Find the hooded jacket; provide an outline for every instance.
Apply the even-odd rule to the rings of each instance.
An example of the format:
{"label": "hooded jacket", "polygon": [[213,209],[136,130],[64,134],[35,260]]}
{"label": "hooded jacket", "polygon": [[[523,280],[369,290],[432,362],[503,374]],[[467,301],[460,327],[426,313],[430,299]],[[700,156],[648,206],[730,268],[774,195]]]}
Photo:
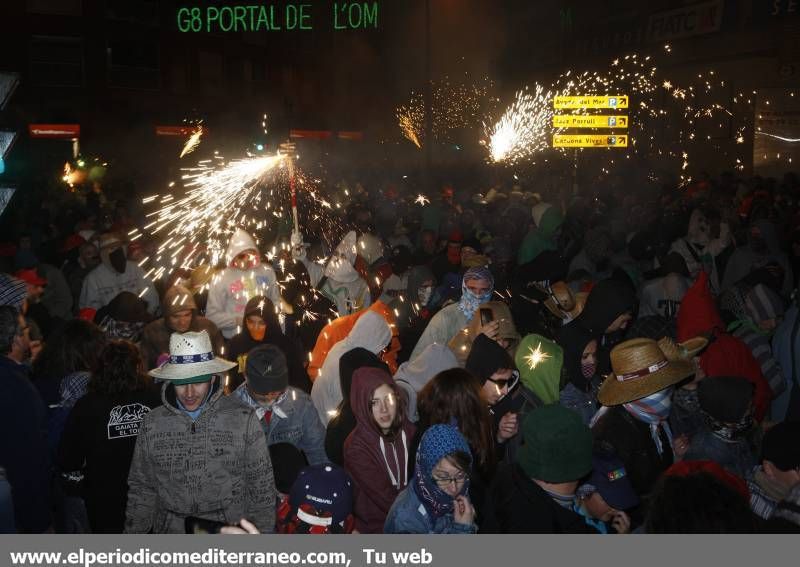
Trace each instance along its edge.
{"label": "hooded jacket", "polygon": [[177,406],[174,386],[167,382],[162,389],[162,406],[152,410],[144,417],[139,432],[128,478],[129,486],[125,533],[185,533],[184,518],[189,515],[233,525],[244,517],[250,519],[261,532],[272,532],[275,525],[275,490],[272,466],[264,434],[255,413],[234,397],[223,396],[222,388],[215,384],[198,418],[194,421]]}
{"label": "hooded jacket", "polygon": [[564,356],[563,349],[556,343],[539,335],[532,334],[527,336],[523,339],[517,352],[516,363],[520,373],[520,380],[523,386],[535,394],[545,405],[557,403],[559,399],[560,382]]}
{"label": "hooded jacket", "polygon": [[[357,423],[356,427],[346,440],[344,450],[345,469],[351,476],[355,484],[354,499],[354,510],[356,529],[361,533],[381,533],[388,513],[397,496],[408,484],[408,450],[416,428],[405,418],[405,409],[402,393],[392,380],[391,376],[379,369],[363,368],[355,372],[351,393],[351,403]],[[400,431],[392,438],[383,436],[372,415],[371,400],[376,389],[384,384],[389,385],[398,397],[397,411],[403,417]]]}
{"label": "hooded jacket", "polygon": [[532,214],[537,227],[526,235],[520,247],[517,260],[519,265],[524,264],[533,260],[544,251],[558,249],[554,240],[556,232],[563,222],[563,217],[560,210],[556,207],[547,203],[541,203],[533,207]]}
{"label": "hooded jacket", "polygon": [[342,395],[339,371],[339,360],[343,354],[357,347],[362,347],[377,355],[388,345],[391,339],[391,329],[384,319],[378,314],[372,311],[368,311],[359,318],[346,338],[333,346],[325,359],[319,374],[313,384],[311,396],[323,424],[327,425],[342,400]]}
{"label": "hooded jacket", "polygon": [[[509,308],[505,303],[497,301],[490,301],[481,305],[481,309],[488,309],[492,311],[492,320],[498,322],[499,326],[497,338],[506,340],[509,345],[507,349],[510,356],[514,356],[521,338],[516,328]],[[474,317],[464,331],[455,335],[448,345],[458,360],[459,366],[463,367],[471,350],[473,342],[479,333],[481,326],[481,317]]]}
{"label": "hooded jacket", "polygon": [[556,251],[546,251],[537,256],[535,260],[518,267],[511,279],[511,307],[515,322],[519,331],[524,334],[534,332],[542,334],[548,330],[543,313],[544,308],[543,303],[547,296],[541,291],[542,284],[563,281],[567,275],[567,264],[563,257]]}
{"label": "hooded jacket", "polygon": [[165,292],[163,299],[162,306],[164,317],[151,322],[144,327],[140,344],[143,359],[148,370],[155,368],[160,355],[169,352],[169,343],[171,334],[175,331],[169,327],[167,318],[177,312],[188,309],[192,309],[192,318],[188,332],[195,332],[206,331],[210,337],[215,355],[220,355],[224,346],[224,339],[215,324],[206,318],[198,314],[194,298],[190,291],[181,286],[173,286]]}
{"label": "hooded jacket", "polygon": [[350,403],[350,396],[353,374],[360,368],[366,367],[377,368],[389,372],[388,366],[373,353],[363,348],[359,347],[345,353],[341,356],[339,365],[340,371],[340,381],[343,397],[336,414],[328,423],[325,438],[325,450],[331,461],[340,466],[344,466],[344,444],[346,439],[356,426],[356,419]]}
{"label": "hooded jacket", "polygon": [[[228,352],[229,359],[239,364],[231,370],[231,389],[237,388],[244,380],[244,370],[246,366],[247,356],[251,349],[261,345],[272,344],[279,348],[285,355],[289,372],[289,384],[307,393],[311,391],[311,384],[303,364],[302,356],[293,342],[284,335],[273,305],[265,296],[259,295],[251,298],[246,305],[244,315],[240,321],[242,331],[231,339]],[[261,316],[266,323],[266,330],[264,338],[259,341],[254,339],[247,328],[246,323],[247,316],[254,314]]]}
{"label": "hooded jacket", "polygon": [[442,371],[458,367],[458,362],[451,350],[443,345],[431,344],[416,359],[401,364],[394,378],[396,384],[405,391],[408,402],[408,409],[407,413],[409,420],[415,423],[418,421],[417,402],[417,395],[426,384],[435,376]]}
{"label": "hooded jacket", "polygon": [[677,340],[681,342],[700,335],[712,336],[712,340],[700,357],[700,365],[707,376],[741,376],[747,378],[754,386],[754,418],[758,421],[763,420],[772,397],[772,392],[749,348],[739,339],[725,332],[725,327],[710,291],[707,275],[702,271],[699,277],[685,295],[677,319]]}
{"label": "hooded jacket", "polygon": [[581,392],[588,392],[590,388],[590,383],[591,377],[588,379],[583,376],[581,364],[583,353],[586,347],[594,338],[590,332],[574,321],[560,328],[555,341],[563,348],[563,363],[564,373],[568,382],[572,384]]}
{"label": "hooded jacket", "polygon": [[632,287],[626,282],[612,278],[600,281],[593,287],[588,296],[583,310],[577,321],[595,337],[599,338],[605,334],[607,328],[621,315],[627,312],[633,312],[636,305],[636,294]]}
{"label": "hooded jacket", "polygon": [[[225,255],[227,267],[213,278],[210,286],[206,310],[206,317],[216,324],[226,339],[232,338],[237,332],[237,327],[241,322],[248,299],[256,295],[265,295],[276,305],[280,305],[280,293],[277,285],[275,272],[269,265],[261,263],[260,257],[256,243],[248,233],[241,229],[237,229],[232,236]],[[253,250],[259,259],[253,269],[243,270],[232,266],[236,256],[248,250]]]}
{"label": "hooded jacket", "polygon": [[371,299],[369,287],[355,269],[357,239],[354,231],[350,231],[343,239],[336,249],[333,256],[329,261],[324,271],[325,279],[324,283],[319,287],[320,291],[334,303],[340,316],[352,314],[371,305]]}
{"label": "hooded jacket", "polygon": [[319,375],[324,362],[332,348],[339,342],[347,337],[358,320],[369,311],[381,315],[390,328],[392,337],[389,348],[382,358],[387,364],[392,372],[397,371],[397,354],[401,347],[398,337],[398,332],[395,317],[390,308],[378,300],[367,309],[353,314],[337,318],[326,325],[321,331],[311,354],[308,370],[309,377],[313,383]]}
{"label": "hooded jacket", "polygon": [[[328,322],[331,317],[336,317],[335,305],[319,291],[314,288],[313,279],[305,263],[297,260],[277,264],[284,303],[282,309],[285,319],[285,335],[297,343],[305,354],[312,351],[322,330]],[[309,262],[310,267],[322,268],[315,264]]]}
{"label": "hooded jacket", "polygon": [[457,333],[467,327],[468,321],[466,317],[459,307],[459,303],[453,303],[442,308],[430,321],[426,327],[414,348],[409,359],[413,361],[418,356],[430,345],[435,343],[446,345],[455,337]]}

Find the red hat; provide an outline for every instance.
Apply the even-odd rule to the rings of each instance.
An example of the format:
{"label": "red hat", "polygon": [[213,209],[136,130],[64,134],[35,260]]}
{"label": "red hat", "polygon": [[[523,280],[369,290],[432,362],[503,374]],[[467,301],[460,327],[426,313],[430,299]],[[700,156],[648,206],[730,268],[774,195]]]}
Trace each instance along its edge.
{"label": "red hat", "polygon": [[682,300],[681,305],[677,318],[677,338],[680,343],[689,339],[718,330],[726,329],[720,316],[708,284],[708,275],[702,270],[695,282],[689,289]]}
{"label": "red hat", "polygon": [[20,270],[15,273],[15,277],[31,285],[42,286],[47,285],[47,280],[39,275],[35,268],[28,269]]}
{"label": "red hat", "polygon": [[684,477],[704,472],[713,476],[724,484],[738,493],[748,502],[750,501],[750,494],[746,482],[740,477],[729,472],[717,463],[710,460],[700,460],[696,461],[681,461],[674,464],[666,470],[664,474],[668,476],[679,476]]}
{"label": "red hat", "polygon": [[760,422],[764,419],[767,410],[772,399],[772,391],[749,347],[738,338],[726,333],[717,335],[710,343],[700,358],[700,366],[707,377],[726,376],[739,376],[745,378],[754,385],[754,394],[753,398],[754,410],[754,418]]}
{"label": "red hat", "polygon": [[84,238],[77,234],[73,234],[66,238],[62,246],[61,251],[63,252],[67,252],[83,245],[86,241]]}

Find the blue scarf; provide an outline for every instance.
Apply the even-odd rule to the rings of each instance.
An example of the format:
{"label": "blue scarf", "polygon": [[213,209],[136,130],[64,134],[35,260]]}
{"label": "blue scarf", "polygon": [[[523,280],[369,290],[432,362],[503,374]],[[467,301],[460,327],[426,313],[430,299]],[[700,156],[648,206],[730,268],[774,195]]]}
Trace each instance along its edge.
{"label": "blue scarf", "polygon": [[[456,452],[462,452],[471,456],[469,445],[456,427],[452,425],[437,424],[430,427],[423,436],[420,443],[416,458],[414,477],[412,486],[428,513],[435,518],[440,517],[453,512],[453,503],[454,497],[444,492],[432,478],[432,470],[441,459]],[[469,478],[468,476],[458,495],[466,494],[469,488]]]}
{"label": "blue scarf", "polygon": [[[493,293],[494,279],[490,271],[486,267],[469,268],[464,275],[462,281],[462,294],[458,304],[460,310],[465,316],[469,323],[480,305],[490,300]],[[489,281],[490,287],[485,294],[478,296],[471,292],[466,286],[466,282],[470,280],[477,280],[480,279]]]}
{"label": "blue scarf", "polygon": [[649,425],[651,436],[656,446],[659,455],[663,455],[663,449],[658,430],[661,425],[671,445],[672,443],[672,434],[667,420],[670,413],[672,402],[671,396],[673,388],[669,387],[664,389],[643,398],[624,404],[624,408],[635,418]]}

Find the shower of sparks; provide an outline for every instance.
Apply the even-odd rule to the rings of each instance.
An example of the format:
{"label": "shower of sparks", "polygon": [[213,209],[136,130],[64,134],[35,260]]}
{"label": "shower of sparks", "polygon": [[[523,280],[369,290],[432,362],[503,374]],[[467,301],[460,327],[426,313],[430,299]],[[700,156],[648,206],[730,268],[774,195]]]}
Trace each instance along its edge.
{"label": "shower of sparks", "polygon": [[179,157],[182,158],[187,155],[193,152],[200,145],[201,139],[203,132],[202,126],[197,126],[193,132],[188,138],[184,145]]}
{"label": "shower of sparks", "polygon": [[484,127],[488,139],[487,144],[493,162],[507,161],[513,163],[534,153],[549,148],[552,117],[552,95],[550,91],[545,92],[542,86],[536,85],[534,94],[524,91],[519,91],[514,102],[493,127]]}
{"label": "shower of sparks", "polygon": [[414,202],[419,205],[424,206],[429,203],[430,203],[430,199],[425,196],[425,195],[422,194],[418,194]]}
{"label": "shower of sparks", "polygon": [[534,370],[539,364],[550,358],[549,354],[541,350],[541,343],[539,343],[535,349],[528,346],[529,354],[525,355],[524,358],[528,365],[530,370]]}
{"label": "shower of sparks", "polygon": [[[153,253],[138,264],[146,270],[146,277],[156,280],[170,276],[175,269],[191,269],[200,264],[220,265],[231,236],[237,228],[242,228],[252,235],[259,245],[259,235],[267,233],[277,234],[279,228],[286,229],[286,219],[291,219],[288,176],[287,157],[280,155],[261,156],[230,160],[216,154],[213,159],[201,160],[197,166],[183,169],[182,188],[170,183],[170,193],[146,197],[142,202],[158,208],[147,215],[150,222],[143,229],[143,233],[131,234],[132,240],[146,234],[152,242],[161,242]],[[317,234],[329,245],[344,232],[336,216],[327,214],[320,206],[325,201],[318,194],[314,182],[297,169],[295,173],[298,185],[298,200],[303,226]],[[285,242],[263,251],[269,261],[282,253],[289,254],[289,243]]]}
{"label": "shower of sparks", "polygon": [[[431,82],[431,132],[435,140],[442,142],[452,141],[455,131],[473,128],[489,110],[493,109],[498,100],[490,95],[494,85],[487,77],[476,81],[465,75],[462,80],[445,77],[440,80]],[[396,109],[396,117],[403,136],[419,148],[425,143],[425,100],[423,94],[413,91],[408,101]]]}
{"label": "shower of sparks", "polygon": [[[742,150],[748,121],[752,119],[756,93],[733,92],[728,82],[712,69],[701,73],[681,84],[659,71],[654,56],[644,56],[634,53],[615,59],[603,70],[578,72],[573,70],[565,71],[548,86],[536,87],[536,97],[523,90],[501,118],[484,120],[484,139],[481,143],[488,151],[491,161],[513,163],[525,161],[535,166],[540,156],[543,164],[559,155],[573,159],[572,149],[550,149],[551,135],[561,133],[566,130],[552,127],[552,99],[556,96],[627,94],[630,98],[628,137],[630,141],[628,148],[608,150],[613,153],[613,159],[601,158],[598,168],[606,175],[610,175],[616,165],[624,164],[633,157],[663,161],[678,173],[681,187],[691,181],[691,156],[701,143],[706,150],[709,146],[728,158],[733,166],[740,170],[745,156]],[[582,109],[558,110],[558,114],[592,115],[599,111]],[[582,161],[582,168],[590,165],[592,157],[604,155],[598,150],[586,152],[587,158]],[[670,57],[670,47],[666,44],[661,59]],[[602,134],[609,130],[595,129],[593,133]],[[659,178],[651,172],[648,177]]]}

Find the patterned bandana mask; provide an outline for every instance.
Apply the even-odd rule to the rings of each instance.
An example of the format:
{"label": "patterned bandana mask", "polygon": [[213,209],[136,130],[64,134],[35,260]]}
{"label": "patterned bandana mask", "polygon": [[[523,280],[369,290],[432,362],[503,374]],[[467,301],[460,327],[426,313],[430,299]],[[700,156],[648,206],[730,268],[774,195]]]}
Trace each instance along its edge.
{"label": "patterned bandana mask", "polygon": [[[451,425],[435,425],[426,431],[417,453],[413,483],[413,487],[427,511],[434,517],[440,517],[453,511],[453,497],[440,488],[433,478],[432,473],[437,463],[443,458],[458,451],[470,455],[469,446],[455,426]],[[469,476],[467,476],[458,495],[465,495],[469,489]]]}
{"label": "patterned bandana mask", "polygon": [[[489,301],[492,297],[494,284],[494,279],[490,271],[485,268],[470,268],[465,274],[462,280],[462,294],[458,304],[460,310],[465,316],[468,322],[471,321],[475,313],[481,304]],[[486,280],[490,285],[489,289],[483,294],[479,296],[470,291],[465,283],[471,280]]]}
{"label": "patterned bandana mask", "polygon": [[672,433],[667,421],[670,413],[672,403],[671,396],[673,388],[669,387],[665,389],[652,394],[646,397],[624,404],[623,407],[635,418],[649,425],[650,432],[659,454],[663,456],[663,448],[659,433],[659,427],[660,425],[672,445]]}

